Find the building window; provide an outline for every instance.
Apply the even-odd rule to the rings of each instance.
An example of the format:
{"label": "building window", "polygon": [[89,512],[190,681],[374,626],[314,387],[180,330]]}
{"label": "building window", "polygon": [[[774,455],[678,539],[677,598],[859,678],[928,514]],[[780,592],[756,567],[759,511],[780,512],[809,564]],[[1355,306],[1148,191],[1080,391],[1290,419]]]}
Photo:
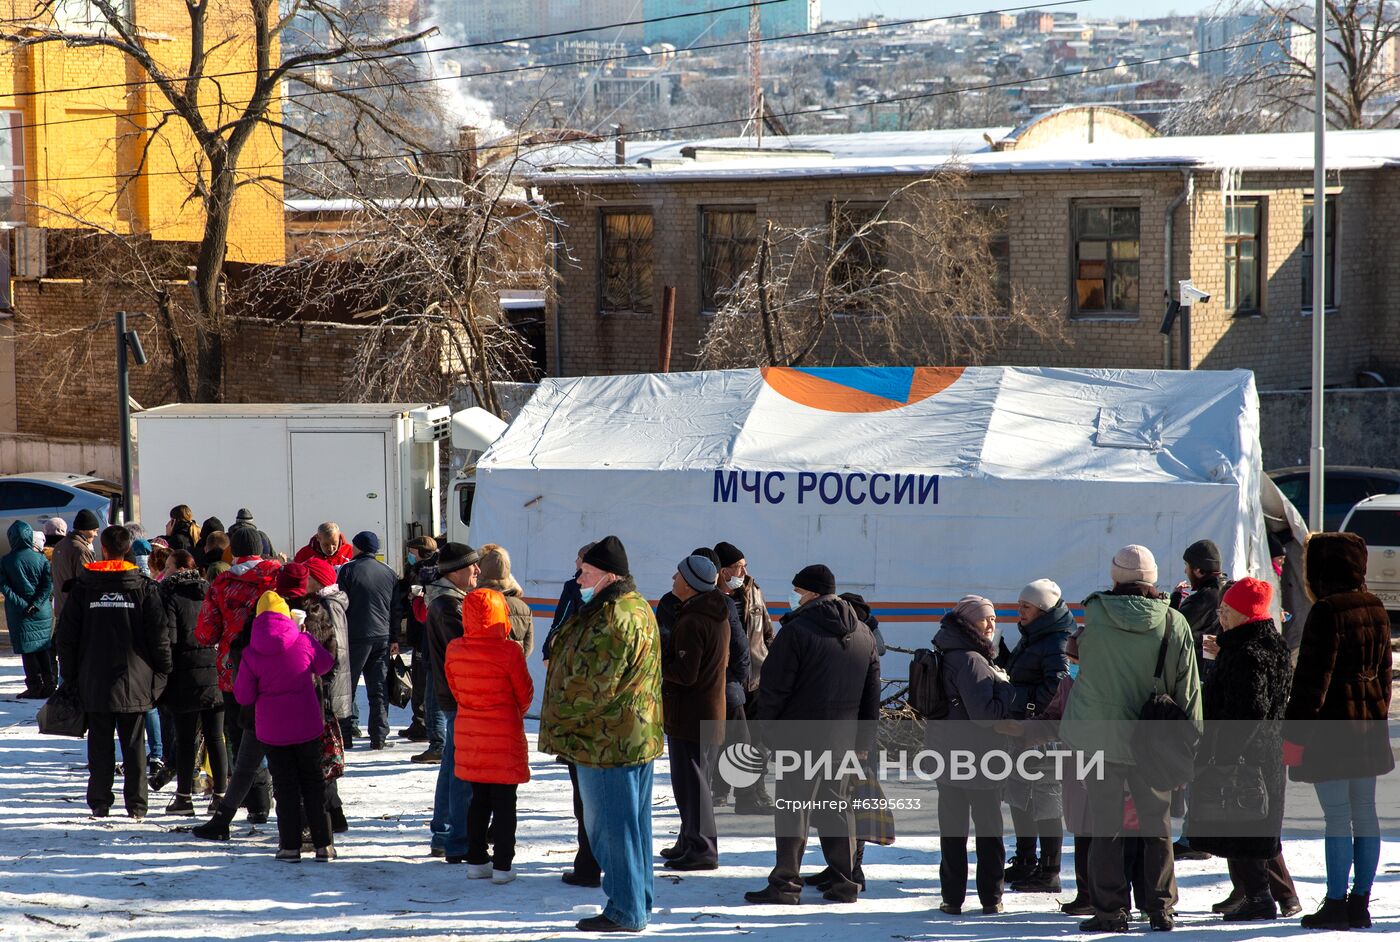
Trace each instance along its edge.
{"label": "building window", "polygon": [[751,266],[756,256],[758,239],[756,211],[749,209],[703,209],[701,215],[702,270],[701,272],[702,310],[710,312],[719,310],[728,302],[741,277]]}
{"label": "building window", "polygon": [[653,217],[649,211],[627,210],[602,210],[600,229],[601,255],[600,278],[600,312],[652,312],[653,248]]}
{"label": "building window", "polygon": [[[1324,259],[1325,275],[1324,304],[1327,309],[1336,307],[1336,265],[1337,202],[1334,196],[1327,196],[1325,207],[1325,255]],[[1303,213],[1303,229],[1301,249],[1302,275],[1302,290],[1301,309],[1307,312],[1313,310],[1313,271],[1314,249],[1313,229],[1314,215],[1314,200],[1310,197],[1305,199]]]}
{"label": "building window", "polygon": [[996,297],[1000,311],[1010,312],[1011,304],[1010,238],[1008,205],[1006,201],[990,201],[981,204],[981,208],[987,228],[987,249],[995,266],[995,285]]}
{"label": "building window", "polygon": [[23,113],[18,111],[0,111],[0,220],[11,222],[24,222],[23,200],[24,184]]}
{"label": "building window", "polygon": [[832,203],[830,224],[834,229],[834,245],[841,254],[831,272],[833,287],[842,300],[840,313],[851,314],[865,313],[872,309],[876,293],[885,283],[884,273],[888,268],[886,228],[880,221],[884,204]]}
{"label": "building window", "polygon": [[1226,310],[1241,315],[1259,314],[1261,310],[1261,223],[1263,215],[1263,200],[1251,199],[1231,200],[1225,207],[1225,242],[1224,246],[1225,302]]}
{"label": "building window", "polygon": [[1073,212],[1074,262],[1074,313],[1078,315],[1135,314],[1139,311],[1140,251],[1140,210],[1137,206],[1075,204]]}

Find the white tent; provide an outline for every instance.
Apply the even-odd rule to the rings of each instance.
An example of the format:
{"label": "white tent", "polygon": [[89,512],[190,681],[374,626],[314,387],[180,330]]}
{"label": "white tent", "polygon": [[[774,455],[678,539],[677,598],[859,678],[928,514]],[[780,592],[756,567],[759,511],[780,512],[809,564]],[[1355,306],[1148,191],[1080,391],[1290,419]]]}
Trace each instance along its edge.
{"label": "white tent", "polygon": [[1164,589],[1180,579],[1182,549],[1201,537],[1215,540],[1232,575],[1271,575],[1259,498],[1261,470],[1256,389],[1250,372],[1172,372],[981,367],[964,369],[910,368],[757,369],[545,380],[519,416],[478,463],[472,541],[504,544],[537,615],[547,619],[580,545],[612,532],[624,542],[638,587],[653,601],[668,590],[677,562],[694,547],[726,540],[742,548],[776,615],[785,610],[792,575],[807,563],[824,562],[835,572],[841,591],[858,591],[872,603],[891,644],[926,645],[932,624],[964,593],[990,597],[1004,621],[1013,622],[1019,589],[1032,578],[1053,577],[1073,603],[1107,583],[1110,557],[1122,545],[1141,542],[1157,555]]}

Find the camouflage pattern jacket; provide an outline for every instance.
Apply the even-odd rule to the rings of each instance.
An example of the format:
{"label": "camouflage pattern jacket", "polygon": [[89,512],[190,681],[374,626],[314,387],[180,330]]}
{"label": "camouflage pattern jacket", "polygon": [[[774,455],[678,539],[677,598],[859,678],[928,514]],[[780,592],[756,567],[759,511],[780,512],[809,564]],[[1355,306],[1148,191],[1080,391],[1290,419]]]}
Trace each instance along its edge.
{"label": "camouflage pattern jacket", "polygon": [[603,768],[637,765],[653,761],[661,754],[663,745],[661,687],[660,635],[654,614],[629,577],[614,583],[561,624],[552,641],[540,726],[539,751],[556,754],[575,764]]}

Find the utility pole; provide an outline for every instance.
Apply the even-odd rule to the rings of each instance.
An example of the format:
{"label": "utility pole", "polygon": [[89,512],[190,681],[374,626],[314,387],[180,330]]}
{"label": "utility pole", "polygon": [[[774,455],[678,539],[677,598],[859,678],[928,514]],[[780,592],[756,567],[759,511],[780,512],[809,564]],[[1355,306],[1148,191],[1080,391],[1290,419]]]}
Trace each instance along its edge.
{"label": "utility pole", "polygon": [[750,116],[754,126],[757,146],[762,148],[765,110],[762,82],[761,49],[761,21],[758,0],[750,0],[748,41],[750,81]]}
{"label": "utility pole", "polygon": [[1326,256],[1326,217],[1327,213],[1325,159],[1326,114],[1326,12],[1324,0],[1315,0],[1315,37],[1314,139],[1315,161],[1313,183],[1312,387],[1311,446],[1309,509],[1309,528],[1313,531],[1323,530],[1325,456],[1324,439]]}
{"label": "utility pole", "polygon": [[121,520],[125,522],[131,519],[133,500],[131,441],[131,429],[128,352],[138,366],[147,364],[147,357],[135,331],[129,331],[127,325],[128,315],[126,311],[117,311],[115,315],[120,448],[122,482],[122,497]]}

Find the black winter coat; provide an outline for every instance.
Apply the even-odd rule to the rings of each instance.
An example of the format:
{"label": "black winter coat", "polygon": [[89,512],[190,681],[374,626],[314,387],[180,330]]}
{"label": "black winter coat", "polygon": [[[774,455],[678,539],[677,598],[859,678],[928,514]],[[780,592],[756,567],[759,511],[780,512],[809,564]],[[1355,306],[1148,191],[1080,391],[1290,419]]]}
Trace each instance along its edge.
{"label": "black winter coat", "polygon": [[1043,712],[1054,697],[1061,679],[1068,677],[1069,663],[1066,648],[1070,636],[1076,628],[1074,616],[1061,600],[1054,609],[1043,614],[1024,628],[1016,647],[997,659],[997,664],[1005,670],[1014,689],[1011,711],[1013,718],[1020,719]]}
{"label": "black winter coat", "polygon": [[1227,580],[1223,575],[1216,574],[1213,581],[1194,591],[1183,601],[1175,591],[1170,599],[1171,607],[1179,611],[1187,620],[1191,628],[1194,643],[1197,665],[1203,664],[1203,638],[1207,635],[1217,635],[1220,629],[1218,611]]}
{"label": "black winter coat", "polygon": [[161,704],[175,713],[195,712],[222,706],[224,701],[217,684],[217,644],[202,645],[195,639],[195,627],[208,585],[197,570],[181,570],[167,576],[159,585],[162,604],[172,632],[172,670]]}
{"label": "black winter coat", "polygon": [[88,565],[108,568],[86,568],[75,578],[57,630],[61,675],[64,683],[75,684],[85,712],[145,713],[154,707],[173,667],[171,633],[156,583],[130,563],[101,562]]}
{"label": "black winter coat", "polygon": [[361,554],[339,568],[337,575],[337,583],[350,599],[348,615],[349,638],[352,643],[387,640],[395,644],[399,638],[402,611],[399,600],[398,577],[390,567],[368,554]]}
{"label": "black winter coat", "polygon": [[[732,633],[726,621],[726,601],[733,609],[733,603],[716,589],[694,597],[682,604],[672,632],[673,649],[671,657],[663,663],[662,690],[664,729],[668,737],[720,746],[724,741],[726,708],[725,683],[727,661],[732,649]],[[712,724],[708,729],[701,726],[707,722]]]}
{"label": "black winter coat", "polygon": [[[989,751],[1009,749],[1010,740],[992,728],[995,722],[1009,718],[1014,691],[1003,672],[994,664],[990,642],[958,616],[950,613],[943,620],[932,644],[943,654],[942,680],[950,711],[945,719],[928,721],[925,728],[925,745],[948,760],[955,751],[971,752],[979,758]],[[1002,781],[978,775],[951,781],[951,762],[945,762],[944,773],[937,782],[972,790],[1000,789]]]}
{"label": "black winter coat", "polygon": [[[817,738],[836,753],[855,748],[873,751],[875,724],[879,717],[880,675],[873,634],[858,618],[848,603],[834,595],[821,596],[784,615],[761,672],[756,712],[760,721],[819,721],[828,734]],[[771,745],[775,734],[784,740],[798,739],[813,729],[785,731],[769,724],[764,735]],[[867,721],[857,730],[854,720]]]}
{"label": "black winter coat", "polygon": [[[727,708],[737,708],[747,701],[746,689],[750,665],[749,640],[741,620],[737,604],[727,593],[720,593],[725,603],[729,629],[728,646],[728,663],[725,680],[725,700]],[[655,611],[662,644],[661,648],[663,667],[673,658],[672,633],[680,618],[683,605],[673,592],[667,592],[658,602]]]}
{"label": "black winter coat", "polygon": [[1202,824],[1198,818],[1188,817],[1190,846],[1226,858],[1271,859],[1279,853],[1284,810],[1285,779],[1282,755],[1282,722],[1290,684],[1290,657],[1286,641],[1271,619],[1245,624],[1216,635],[1220,649],[1213,671],[1204,683],[1202,697],[1204,733],[1197,755],[1198,770],[1213,763],[1227,765],[1240,761],[1262,772],[1269,803],[1269,816],[1261,822],[1231,822],[1223,826]]}
{"label": "black winter coat", "polygon": [[1311,783],[1376,776],[1388,773],[1395,765],[1386,724],[1392,692],[1391,627],[1383,602],[1365,589],[1367,549],[1360,537],[1347,533],[1320,533],[1306,543],[1304,565],[1309,589],[1316,599],[1305,625],[1286,713],[1285,738],[1303,747],[1302,764],[1289,770],[1292,780]]}

